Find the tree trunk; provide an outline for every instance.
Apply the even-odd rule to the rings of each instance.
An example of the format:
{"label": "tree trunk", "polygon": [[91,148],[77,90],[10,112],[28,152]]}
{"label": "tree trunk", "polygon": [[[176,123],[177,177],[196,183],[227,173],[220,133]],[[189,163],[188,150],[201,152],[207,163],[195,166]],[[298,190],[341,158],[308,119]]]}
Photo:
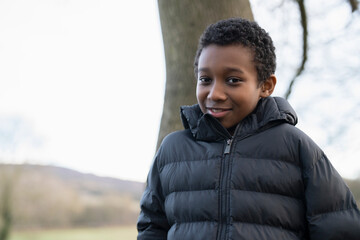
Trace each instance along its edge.
{"label": "tree trunk", "polygon": [[208,25],[222,19],[234,17],[240,17],[253,20],[253,17],[250,5],[249,0],[229,0],[225,1],[213,0],[158,0],[159,11],[163,38],[165,52],[166,68],[166,84],[163,111],[157,145],[158,148],[163,138],[169,133],[178,130],[183,129],[179,114],[180,105],[191,105],[197,102],[195,93],[196,85],[196,80],[194,74],[193,63],[200,35]]}

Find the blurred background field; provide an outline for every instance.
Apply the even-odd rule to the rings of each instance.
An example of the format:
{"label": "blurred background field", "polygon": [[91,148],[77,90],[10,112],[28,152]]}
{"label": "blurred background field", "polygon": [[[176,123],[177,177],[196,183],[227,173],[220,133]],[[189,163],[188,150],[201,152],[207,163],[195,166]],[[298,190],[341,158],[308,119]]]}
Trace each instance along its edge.
{"label": "blurred background field", "polygon": [[136,239],[137,233],[135,224],[134,226],[107,227],[97,228],[68,229],[58,230],[38,230],[16,231],[10,235],[10,240],[101,240],[125,240]]}
{"label": "blurred background field", "polygon": [[116,178],[102,177],[65,168],[50,166],[23,164],[19,165],[7,164],[0,164],[0,240],[5,225],[10,225],[10,232],[8,240],[88,240],[97,239],[106,240],[119,239],[124,240],[137,238],[136,221],[140,211],[139,204],[140,198],[145,186],[142,182],[120,180]]}

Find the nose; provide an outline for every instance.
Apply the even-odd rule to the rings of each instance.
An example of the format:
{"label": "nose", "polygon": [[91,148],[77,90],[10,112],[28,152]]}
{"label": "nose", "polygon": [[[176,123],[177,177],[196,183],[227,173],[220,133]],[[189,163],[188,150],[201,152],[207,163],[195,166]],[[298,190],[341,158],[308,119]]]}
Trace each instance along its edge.
{"label": "nose", "polygon": [[224,101],[227,99],[227,95],[226,93],[224,84],[223,84],[220,82],[215,80],[211,86],[211,88],[207,97],[209,100],[216,101]]}

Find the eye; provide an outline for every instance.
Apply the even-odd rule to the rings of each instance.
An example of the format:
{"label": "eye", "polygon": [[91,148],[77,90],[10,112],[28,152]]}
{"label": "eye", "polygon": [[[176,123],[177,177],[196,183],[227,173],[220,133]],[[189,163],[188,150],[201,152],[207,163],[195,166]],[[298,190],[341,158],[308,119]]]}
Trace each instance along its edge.
{"label": "eye", "polygon": [[242,79],[235,77],[229,77],[227,80],[227,82],[231,84],[235,84],[244,81]]}
{"label": "eye", "polygon": [[202,76],[198,78],[198,81],[203,84],[207,84],[211,82],[211,78],[203,76]]}

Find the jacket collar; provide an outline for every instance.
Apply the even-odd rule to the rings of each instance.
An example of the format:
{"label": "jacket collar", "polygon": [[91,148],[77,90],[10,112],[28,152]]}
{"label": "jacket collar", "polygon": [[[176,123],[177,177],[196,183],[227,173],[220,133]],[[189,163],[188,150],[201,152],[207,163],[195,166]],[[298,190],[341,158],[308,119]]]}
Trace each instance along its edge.
{"label": "jacket collar", "polygon": [[[284,99],[279,97],[268,97],[263,99],[260,99],[254,111],[238,124],[241,124],[240,128],[236,133],[235,137],[253,133],[257,131],[262,131],[280,123],[288,123],[295,126],[297,122],[297,116],[295,112],[288,102]],[[218,141],[232,137],[229,133],[220,123],[220,122],[209,114],[203,114],[198,104],[190,106],[181,106],[181,118],[185,129],[190,129],[195,139],[207,141]]]}

